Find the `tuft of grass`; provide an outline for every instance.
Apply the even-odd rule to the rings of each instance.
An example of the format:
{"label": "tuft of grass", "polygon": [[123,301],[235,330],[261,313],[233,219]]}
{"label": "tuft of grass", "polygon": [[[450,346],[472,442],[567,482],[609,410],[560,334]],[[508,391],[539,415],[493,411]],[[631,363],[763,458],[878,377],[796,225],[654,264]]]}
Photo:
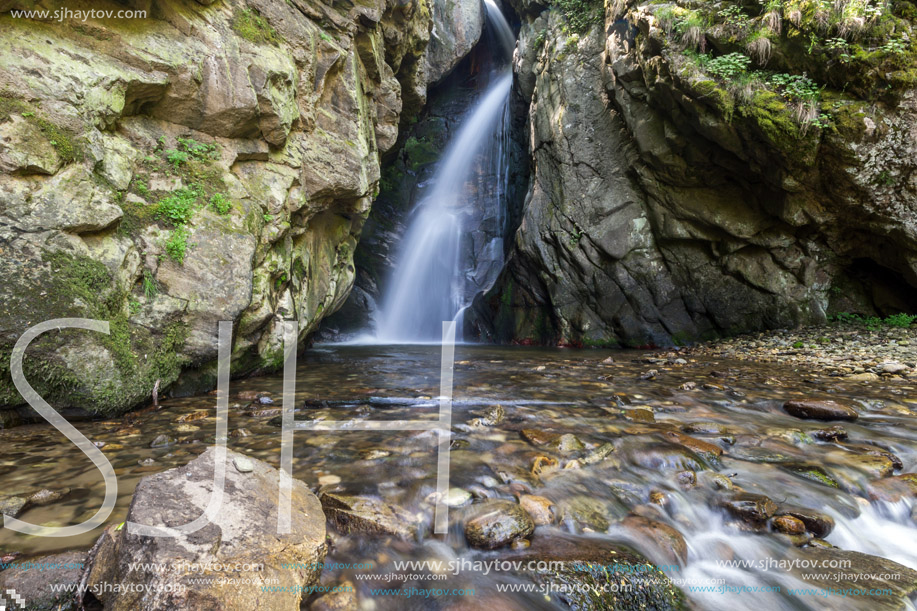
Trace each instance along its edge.
{"label": "tuft of grass", "polygon": [[174,229],[164,246],[167,254],[171,259],[180,265],[184,263],[186,254],[189,247],[188,240],[190,236],[190,231],[184,226],[179,226]]}
{"label": "tuft of grass", "polygon": [[142,284],[144,295],[147,300],[153,300],[158,294],[158,286],[154,277],[151,271],[146,268],[143,273]]}
{"label": "tuft of grass", "polygon": [[769,60],[772,54],[772,43],[767,32],[763,30],[757,30],[750,35],[746,40],[746,50],[751,58],[760,66],[765,66]]}

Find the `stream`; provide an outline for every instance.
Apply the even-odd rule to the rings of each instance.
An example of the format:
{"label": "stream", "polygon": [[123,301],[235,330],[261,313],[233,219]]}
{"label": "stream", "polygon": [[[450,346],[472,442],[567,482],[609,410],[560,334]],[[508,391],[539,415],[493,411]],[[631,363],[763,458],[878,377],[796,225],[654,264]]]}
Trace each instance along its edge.
{"label": "stream", "polygon": [[[539,495],[553,502],[554,524],[539,526],[531,538],[535,549],[576,536],[579,542],[629,544],[665,570],[699,608],[880,608],[885,598],[803,596],[789,593],[791,588],[840,586],[804,576],[805,569],[762,565],[827,555],[839,548],[881,557],[917,569],[917,523],[909,500],[880,499],[870,484],[883,476],[917,470],[917,434],[908,425],[917,410],[915,387],[904,382],[862,384],[784,367],[736,361],[678,358],[678,354],[460,345],[456,349],[450,486],[469,492],[474,500]],[[460,571],[444,580],[416,579],[394,584],[374,583],[359,573],[391,573],[397,560],[482,561],[504,558],[511,550],[482,551],[469,548],[461,531],[466,506],[452,508],[448,536],[430,536],[436,476],[435,432],[296,432],[293,473],[315,491],[374,496],[419,517],[424,525],[414,539],[331,533],[334,545],[325,563],[371,563],[373,570],[325,569],[323,584],[345,579],[356,585],[361,600],[375,599],[373,608],[445,608],[462,602],[454,597],[425,598],[372,597],[370,587],[473,588],[473,604],[499,608],[566,608],[555,594],[498,592],[498,584],[525,582],[525,575]],[[318,346],[299,358],[296,420],[433,419],[438,417],[440,350],[436,346]],[[119,419],[79,423],[77,428],[103,449],[119,476],[118,503],[109,523],[124,521],[133,488],[141,477],[189,462],[214,442],[216,400],[212,395],[164,400],[159,410],[135,412]],[[94,514],[105,493],[100,474],[79,450],[48,425],[32,425],[1,431],[0,484],[7,495],[71,488],[61,501],[26,511],[20,519],[47,525],[75,524]],[[228,447],[279,465],[281,375],[232,381]],[[821,539],[748,526],[721,505],[737,489],[768,496],[780,508],[793,506],[834,520],[835,527]],[[793,418],[782,409],[783,401],[830,398],[858,409],[859,420],[841,424],[848,437],[819,440],[816,432],[839,424]],[[21,552],[24,558],[70,549],[89,549],[98,533],[63,539],[32,537],[0,529],[0,552]],[[672,527],[685,538],[687,553],[683,559],[627,525],[626,517],[642,516]],[[587,459],[606,443],[615,449],[596,462]],[[715,584],[721,591],[689,591],[696,585]],[[170,438],[164,447],[149,447],[163,433]],[[875,570],[855,563],[848,572]]]}

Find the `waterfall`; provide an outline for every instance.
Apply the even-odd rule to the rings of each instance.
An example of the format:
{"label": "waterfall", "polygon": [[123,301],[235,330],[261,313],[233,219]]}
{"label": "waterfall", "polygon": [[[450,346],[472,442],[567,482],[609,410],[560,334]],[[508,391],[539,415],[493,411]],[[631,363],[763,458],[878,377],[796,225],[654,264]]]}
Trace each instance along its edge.
{"label": "waterfall", "polygon": [[507,154],[509,119],[509,97],[513,74],[509,63],[515,42],[509,26],[493,0],[485,0],[487,22],[496,40],[498,65],[487,76],[488,87],[464,118],[436,168],[430,190],[416,206],[396,258],[394,271],[382,300],[376,332],[376,341],[387,343],[421,343],[440,341],[442,321],[457,320],[476,295],[490,288],[503,265],[505,224],[505,199],[508,176]]}

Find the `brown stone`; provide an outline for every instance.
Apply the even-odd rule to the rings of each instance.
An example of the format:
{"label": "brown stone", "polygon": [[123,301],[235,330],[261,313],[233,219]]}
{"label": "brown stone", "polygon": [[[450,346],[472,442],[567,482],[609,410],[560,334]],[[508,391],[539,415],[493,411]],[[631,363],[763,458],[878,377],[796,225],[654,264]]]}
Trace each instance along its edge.
{"label": "brown stone", "polygon": [[777,505],[767,496],[749,493],[738,493],[727,499],[721,501],[719,505],[723,507],[732,515],[748,523],[755,524],[759,524],[764,522],[774,515],[777,510]]}
{"label": "brown stone", "polygon": [[560,436],[559,434],[533,429],[523,429],[520,433],[521,437],[526,441],[536,446],[548,444],[557,440]]}
{"label": "brown stone", "polygon": [[211,412],[204,410],[199,410],[194,412],[180,416],[176,421],[183,423],[192,422],[204,419],[210,416]]}
{"label": "brown stone", "polygon": [[528,536],[534,531],[535,523],[526,511],[519,505],[510,501],[500,500],[486,502],[474,507],[471,512],[473,517],[465,523],[464,532],[467,540],[472,546],[485,549],[493,549],[509,544],[515,539]]}
{"label": "brown stone", "polygon": [[785,411],[791,415],[800,419],[815,420],[826,420],[824,421],[836,420],[855,421],[858,417],[857,412],[850,407],[838,403],[832,400],[802,400],[798,401],[787,401],[783,406]]}
{"label": "brown stone", "polygon": [[906,473],[897,476],[880,479],[874,481],[869,484],[869,491],[871,498],[893,502],[897,502],[904,498],[917,498],[917,473]]}
{"label": "brown stone", "polygon": [[789,515],[782,515],[773,518],[772,523],[775,530],[782,533],[792,535],[799,535],[805,533],[806,527],[804,523],[799,519]]}
{"label": "brown stone", "polygon": [[399,506],[387,504],[378,498],[366,496],[352,496],[329,493],[323,493],[320,498],[323,510],[328,518],[341,533],[346,534],[356,533],[384,535],[392,535],[407,539],[414,538],[418,531],[419,523],[417,517]]}
{"label": "brown stone", "polygon": [[682,535],[674,528],[664,523],[644,517],[634,515],[627,517],[620,523],[623,527],[639,536],[647,539],[664,554],[668,562],[675,563],[680,562],[687,558],[687,545]]}

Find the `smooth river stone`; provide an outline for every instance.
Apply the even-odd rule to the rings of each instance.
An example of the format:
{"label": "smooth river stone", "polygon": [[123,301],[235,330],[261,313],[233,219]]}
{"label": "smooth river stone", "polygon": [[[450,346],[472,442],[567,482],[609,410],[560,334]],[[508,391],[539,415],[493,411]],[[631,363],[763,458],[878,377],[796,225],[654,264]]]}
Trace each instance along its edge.
{"label": "smooth river stone", "polygon": [[534,531],[535,525],[533,520],[525,510],[515,503],[505,500],[496,500],[484,503],[477,507],[472,518],[465,523],[464,531],[466,538],[471,545],[478,548],[491,549],[501,547],[510,543],[515,539],[526,537]]}
{"label": "smooth river stone", "polygon": [[820,401],[814,400],[802,400],[800,401],[787,401],[783,406],[785,411],[791,415],[800,419],[829,421],[836,420],[854,421],[858,418],[858,414],[854,409],[831,400]]}

